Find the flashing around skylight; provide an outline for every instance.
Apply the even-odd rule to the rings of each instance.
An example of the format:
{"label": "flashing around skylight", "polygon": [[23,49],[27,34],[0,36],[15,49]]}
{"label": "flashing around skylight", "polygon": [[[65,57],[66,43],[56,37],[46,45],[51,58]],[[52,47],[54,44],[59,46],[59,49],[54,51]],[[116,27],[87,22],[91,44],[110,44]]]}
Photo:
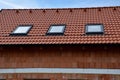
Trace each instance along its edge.
{"label": "flashing around skylight", "polygon": [[86,34],[103,34],[104,33],[104,29],[103,24],[87,24],[85,30]]}
{"label": "flashing around skylight", "polygon": [[17,28],[10,34],[13,35],[27,35],[30,30],[32,27],[32,25],[21,25],[17,26]]}
{"label": "flashing around skylight", "polygon": [[47,35],[63,35],[65,30],[65,27],[67,26],[63,25],[51,25],[48,30]]}

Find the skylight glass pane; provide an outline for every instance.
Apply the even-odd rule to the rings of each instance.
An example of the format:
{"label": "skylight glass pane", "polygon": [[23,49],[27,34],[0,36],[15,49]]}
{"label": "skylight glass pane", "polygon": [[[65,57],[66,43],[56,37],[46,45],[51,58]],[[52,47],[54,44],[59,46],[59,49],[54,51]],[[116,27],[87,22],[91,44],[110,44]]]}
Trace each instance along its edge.
{"label": "skylight glass pane", "polygon": [[51,26],[48,32],[51,33],[63,33],[65,26]]}
{"label": "skylight glass pane", "polygon": [[88,32],[102,32],[102,26],[100,25],[89,25],[88,28]]}
{"label": "skylight glass pane", "polygon": [[31,26],[18,26],[13,32],[13,34],[25,34],[30,30]]}

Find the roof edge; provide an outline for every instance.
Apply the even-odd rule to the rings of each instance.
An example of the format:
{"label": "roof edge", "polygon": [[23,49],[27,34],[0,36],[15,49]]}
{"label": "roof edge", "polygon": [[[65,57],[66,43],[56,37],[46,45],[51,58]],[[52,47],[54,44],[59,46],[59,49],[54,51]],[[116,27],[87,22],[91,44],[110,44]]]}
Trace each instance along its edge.
{"label": "roof edge", "polygon": [[98,43],[95,44],[89,43],[85,44],[0,44],[0,46],[40,46],[53,45],[62,45],[60,46],[65,45],[114,45],[118,46],[119,45],[120,47],[120,43],[100,43],[102,44]]}

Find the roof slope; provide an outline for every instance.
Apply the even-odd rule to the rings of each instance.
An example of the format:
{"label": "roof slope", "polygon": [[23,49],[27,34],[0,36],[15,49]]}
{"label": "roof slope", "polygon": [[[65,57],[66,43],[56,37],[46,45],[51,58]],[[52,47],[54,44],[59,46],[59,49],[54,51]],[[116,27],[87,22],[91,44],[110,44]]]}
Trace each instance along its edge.
{"label": "roof slope", "polygon": [[[1,45],[10,44],[102,44],[109,44],[109,43],[113,44],[115,43],[120,44],[120,7],[101,7],[97,8],[77,8],[59,9],[18,9],[3,9],[0,13],[0,43]],[[90,24],[92,23],[101,23],[104,25],[104,29],[105,33],[102,35],[85,35],[85,26],[86,24]],[[51,24],[66,24],[66,27],[65,32],[63,36],[46,36],[46,33]],[[10,36],[10,33],[19,25],[28,25],[26,24],[30,25],[32,24],[33,26],[27,36]]]}

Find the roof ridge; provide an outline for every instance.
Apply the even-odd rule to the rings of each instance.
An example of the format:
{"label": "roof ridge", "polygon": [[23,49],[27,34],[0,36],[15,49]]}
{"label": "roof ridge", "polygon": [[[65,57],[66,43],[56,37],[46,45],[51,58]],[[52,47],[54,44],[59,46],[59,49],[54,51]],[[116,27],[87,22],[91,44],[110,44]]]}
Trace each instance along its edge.
{"label": "roof ridge", "polygon": [[105,8],[120,8],[120,6],[106,6],[104,7],[89,7],[77,8],[30,8],[26,9],[28,8],[22,9],[1,9],[0,11],[5,10],[44,10],[42,9],[49,10],[58,10],[56,9],[62,10],[75,9],[92,9]]}

